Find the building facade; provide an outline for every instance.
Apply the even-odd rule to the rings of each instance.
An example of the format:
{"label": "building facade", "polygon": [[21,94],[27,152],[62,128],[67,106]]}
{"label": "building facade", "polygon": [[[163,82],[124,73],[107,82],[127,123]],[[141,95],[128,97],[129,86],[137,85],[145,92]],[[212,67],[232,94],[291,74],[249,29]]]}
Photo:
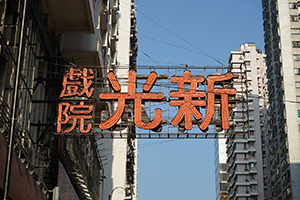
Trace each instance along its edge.
{"label": "building facade", "polygon": [[216,139],[214,144],[215,148],[215,174],[216,200],[226,200],[228,199],[228,195],[227,190],[228,186],[227,177],[228,179],[227,166],[228,166],[226,162],[227,160],[226,147],[226,139],[224,138],[220,138]]}
{"label": "building facade", "polygon": [[227,162],[228,166],[227,170],[228,176],[228,199],[254,200],[259,199],[265,199],[265,192],[263,176],[265,168],[263,161],[262,129],[264,117],[262,111],[267,105],[264,98],[267,94],[267,89],[263,83],[266,83],[265,72],[266,67],[265,62],[265,56],[258,48],[257,50],[254,43],[245,43],[239,47],[238,51],[232,51],[229,60],[229,69],[234,75],[239,77],[239,81],[235,81],[233,85],[237,90],[236,98],[242,100],[237,104],[235,108],[230,111],[230,115],[234,117],[234,123],[227,133]]}
{"label": "building facade", "polygon": [[272,158],[271,163],[273,172],[272,179],[274,199],[278,200],[293,199],[300,199],[300,135],[299,136],[300,113],[299,97],[300,93],[300,78],[299,74],[300,69],[299,56],[300,33],[299,24],[299,2],[290,0],[286,1],[282,0],[263,0],[262,5],[263,11],[265,51],[267,55],[266,62],[268,67],[267,71],[270,107],[268,111],[270,118],[269,122],[270,126],[270,139],[272,147],[271,152]]}
{"label": "building facade", "polygon": [[[118,141],[123,148],[117,149],[117,139],[112,142],[89,135],[82,137],[73,137],[80,129],[87,130],[90,124],[86,122],[81,128],[81,120],[59,120],[59,105],[66,105],[77,106],[88,103],[93,106],[94,126],[100,123],[102,111],[113,112],[115,106],[99,100],[98,92],[109,90],[106,73],[112,70],[116,71],[120,77],[127,73],[128,69],[135,66],[137,48],[134,0],[122,3],[117,0],[90,0],[68,1],[45,0],[39,1],[8,0],[0,2],[1,25],[0,30],[0,68],[1,72],[0,95],[0,133],[0,159],[4,161],[0,165],[0,197],[7,199],[94,199],[107,199],[113,192],[116,187],[122,187],[126,192],[122,199],[136,199],[137,156],[136,149],[137,142],[132,138]],[[73,81],[72,77],[78,80],[85,79],[84,69],[88,70],[91,85],[85,86],[83,82],[77,85],[71,94],[64,94],[64,80]],[[73,135],[60,135],[65,131],[70,129],[75,126]],[[78,92],[74,95],[74,90],[81,90],[84,86],[89,88],[83,92]],[[110,199],[116,199],[119,192],[115,192]],[[92,87],[94,91],[89,97],[88,92]],[[104,163],[107,168],[112,168],[105,173]],[[62,129],[56,128],[59,123]],[[121,165],[123,170],[117,170]],[[115,184],[108,187],[109,183]]]}
{"label": "building facade", "polygon": [[[128,72],[130,68],[136,70],[137,45],[136,24],[135,0],[126,0],[124,1],[108,1],[106,7],[111,10],[106,12],[106,21],[112,23],[107,23],[107,32],[102,34],[108,38],[108,42],[104,40],[106,42],[104,50],[104,60],[107,72],[112,71],[114,72],[121,86],[121,92],[127,92],[128,78]],[[122,199],[131,200],[137,200],[137,141],[134,137],[134,135],[128,134],[128,138],[109,139],[99,140],[100,146],[103,151],[106,160],[104,168],[106,178],[104,181],[102,198],[105,199],[109,197],[110,200]],[[127,126],[119,130],[116,129],[112,130],[114,134],[134,133],[134,127]],[[117,108],[118,102],[110,104],[106,102],[109,111],[108,116],[111,116]],[[124,113],[125,118],[122,117],[118,124],[122,123],[125,120],[132,120],[133,115],[129,114],[129,111],[126,107]],[[113,2],[117,2],[117,7],[115,8],[110,4]]]}

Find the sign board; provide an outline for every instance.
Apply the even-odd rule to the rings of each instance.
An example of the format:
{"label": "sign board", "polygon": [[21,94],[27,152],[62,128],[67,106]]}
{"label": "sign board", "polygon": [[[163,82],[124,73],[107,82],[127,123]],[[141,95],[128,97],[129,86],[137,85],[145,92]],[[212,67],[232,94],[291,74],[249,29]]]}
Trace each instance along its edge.
{"label": "sign board", "polygon": [[[209,126],[214,121],[214,125],[219,125],[220,130],[226,130],[230,128],[229,105],[229,99],[234,99],[237,92],[233,85],[233,74],[229,72],[221,74],[215,73],[205,76],[202,74],[192,74],[192,71],[185,69],[180,76],[175,74],[166,76],[168,81],[167,86],[159,91],[152,91],[153,86],[162,86],[162,84],[157,82],[161,75],[154,71],[145,76],[142,83],[136,80],[142,77],[134,70],[129,70],[127,79],[126,92],[122,91],[122,87],[114,72],[107,72],[107,79],[113,91],[109,92],[102,91],[96,94],[97,88],[94,88],[95,75],[93,69],[84,68],[80,69],[71,67],[64,75],[60,97],[61,101],[58,106],[57,126],[56,130],[57,134],[95,134],[118,135],[118,131],[125,136],[124,131],[133,135],[137,133],[137,130],[148,130],[154,132],[162,132],[164,124],[175,126],[180,126],[183,132],[188,131],[193,129],[195,125],[198,126],[198,131],[206,134]],[[108,104],[116,104],[115,111],[95,125],[95,117],[102,118],[94,113],[101,115],[101,112],[97,112],[95,106],[99,102],[105,102]],[[176,112],[172,111],[173,119],[164,120],[163,115],[166,105],[154,107],[149,104],[150,102],[169,104],[166,106],[175,108]],[[124,121],[123,118],[125,112],[131,113]],[[146,110],[154,114],[153,118]],[[217,105],[219,112],[215,114]],[[171,84],[175,90],[170,90]],[[219,120],[215,120],[217,115]]]}

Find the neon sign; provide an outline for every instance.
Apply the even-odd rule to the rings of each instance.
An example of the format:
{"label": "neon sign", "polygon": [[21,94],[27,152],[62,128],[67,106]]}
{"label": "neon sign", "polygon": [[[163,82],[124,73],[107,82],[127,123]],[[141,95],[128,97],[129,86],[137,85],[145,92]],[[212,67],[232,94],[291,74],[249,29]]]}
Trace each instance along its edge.
{"label": "neon sign", "polygon": [[[193,125],[192,116],[197,120],[201,120],[203,116],[198,107],[206,107],[206,114],[199,127],[203,132],[207,129],[214,115],[215,95],[221,96],[221,107],[222,129],[229,129],[229,110],[228,95],[236,95],[236,88],[222,87],[215,88],[215,83],[231,80],[233,77],[232,73],[227,73],[223,75],[209,75],[206,79],[200,75],[191,75],[190,70],[185,70],[182,76],[171,76],[171,82],[177,84],[177,90],[170,91],[169,95],[172,99],[168,102],[170,106],[178,107],[178,112],[172,120],[171,125],[176,126],[183,121],[185,129],[191,130]],[[143,92],[136,92],[136,71],[130,70],[128,73],[128,92],[121,92],[121,87],[114,73],[109,71],[107,77],[114,91],[115,92],[100,92],[99,98],[106,101],[117,100],[118,102],[116,110],[113,115],[109,117],[106,121],[100,122],[99,127],[102,130],[110,129],[120,120],[124,110],[126,100],[134,100],[134,123],[138,128],[151,130],[160,125],[162,120],[162,110],[156,107],[154,117],[151,121],[145,122],[142,119],[142,101],[147,101],[151,100],[160,101],[164,98],[163,92],[150,92],[158,76],[155,72],[151,72],[143,86]],[[71,104],[68,102],[60,102],[58,107],[57,128],[57,133],[68,133],[74,130],[77,125],[77,120],[79,120],[79,133],[89,133],[92,128],[91,123],[84,123],[92,118],[93,105],[80,101],[79,104]],[[83,68],[82,70],[78,69],[70,68],[70,72],[64,74],[61,94],[60,98],[75,96],[80,97],[84,96],[90,98],[94,91],[92,85],[94,77],[94,73],[92,69]],[[207,91],[198,90],[198,84],[207,84]],[[63,130],[61,125],[71,123],[71,127]],[[185,89],[185,85],[189,85],[189,89]]]}

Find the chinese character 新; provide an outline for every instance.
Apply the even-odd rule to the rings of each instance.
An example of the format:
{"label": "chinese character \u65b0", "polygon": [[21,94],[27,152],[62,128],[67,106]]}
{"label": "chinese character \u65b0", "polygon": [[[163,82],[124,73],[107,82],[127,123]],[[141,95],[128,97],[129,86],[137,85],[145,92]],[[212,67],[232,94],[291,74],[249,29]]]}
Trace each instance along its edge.
{"label": "chinese character \u65b0", "polygon": [[[184,118],[185,129],[192,130],[192,115],[198,120],[202,118],[202,115],[196,107],[197,106],[205,106],[206,104],[205,100],[200,98],[206,97],[205,91],[197,91],[198,84],[203,82],[204,78],[201,76],[191,76],[190,71],[186,70],[183,75],[183,77],[175,76],[171,77],[171,82],[177,83],[178,89],[177,91],[170,91],[170,97],[175,97],[180,99],[170,100],[170,106],[179,106],[179,110],[177,114],[170,123],[176,127]],[[231,73],[227,73],[224,75],[214,75],[208,76],[207,80],[207,106],[205,118],[199,127],[202,130],[206,130],[211,120],[214,113],[215,95],[221,95],[222,113],[222,129],[229,129],[229,116],[228,95],[232,95],[236,94],[236,90],[233,88],[214,88],[214,83],[217,82],[229,80],[233,77]],[[185,90],[184,84],[190,84],[190,90]]]}

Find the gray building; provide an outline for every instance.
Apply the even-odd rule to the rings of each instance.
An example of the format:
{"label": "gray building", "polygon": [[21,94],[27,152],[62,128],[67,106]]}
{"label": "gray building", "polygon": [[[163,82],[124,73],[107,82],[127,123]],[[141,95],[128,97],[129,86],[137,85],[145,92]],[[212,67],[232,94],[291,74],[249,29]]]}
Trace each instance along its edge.
{"label": "gray building", "polygon": [[300,41],[299,2],[288,0],[263,0],[262,2],[264,27],[265,49],[267,55],[266,62],[268,67],[267,71],[270,107],[268,112],[270,116],[270,139],[272,146],[271,150],[272,158],[271,162],[273,173],[272,179],[273,185],[273,194],[276,200],[293,199],[300,199],[300,137],[299,133],[300,115],[300,82]]}

